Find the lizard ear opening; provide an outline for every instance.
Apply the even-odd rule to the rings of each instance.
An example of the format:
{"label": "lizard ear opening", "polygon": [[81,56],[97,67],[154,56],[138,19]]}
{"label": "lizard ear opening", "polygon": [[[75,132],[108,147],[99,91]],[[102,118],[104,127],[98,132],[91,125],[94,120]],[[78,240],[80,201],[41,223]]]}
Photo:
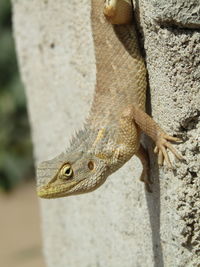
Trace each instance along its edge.
{"label": "lizard ear opening", "polygon": [[95,166],[93,161],[89,161],[88,164],[88,168],[91,170],[93,170]]}

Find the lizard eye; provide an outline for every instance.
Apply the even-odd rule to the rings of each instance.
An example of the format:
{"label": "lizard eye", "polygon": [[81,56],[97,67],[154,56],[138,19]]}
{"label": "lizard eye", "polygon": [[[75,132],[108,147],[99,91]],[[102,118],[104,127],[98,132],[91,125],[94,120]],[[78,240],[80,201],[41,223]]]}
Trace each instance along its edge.
{"label": "lizard eye", "polygon": [[95,169],[94,168],[94,162],[93,161],[89,161],[88,164],[88,168],[91,170]]}
{"label": "lizard eye", "polygon": [[72,177],[73,173],[73,171],[70,164],[66,164],[66,166],[65,164],[61,170],[61,178],[67,179]]}

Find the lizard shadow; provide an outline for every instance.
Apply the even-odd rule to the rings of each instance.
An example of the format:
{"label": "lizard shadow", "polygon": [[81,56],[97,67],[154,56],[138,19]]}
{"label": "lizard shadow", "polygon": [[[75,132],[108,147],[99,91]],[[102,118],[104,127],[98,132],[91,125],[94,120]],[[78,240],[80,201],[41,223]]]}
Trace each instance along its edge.
{"label": "lizard shadow", "polygon": [[[160,230],[160,188],[159,175],[159,171],[156,163],[155,162],[155,157],[151,157],[150,159],[151,165],[151,178],[153,182],[152,189],[152,193],[145,192],[145,194],[149,215],[149,217],[152,234],[152,245],[154,261],[154,267],[164,267],[163,253],[162,248]],[[150,153],[148,154],[152,155],[153,151],[149,151]],[[148,149],[152,150],[152,148]]]}
{"label": "lizard shadow", "polygon": [[[164,267],[163,251],[162,248],[160,230],[160,212],[161,208],[160,203],[160,188],[159,173],[159,169],[156,161],[156,157],[154,156],[152,142],[148,136],[144,141],[145,144],[148,149],[149,159],[150,159],[151,173],[151,177],[150,177],[153,182],[152,189],[153,193],[149,193],[145,191],[145,195],[148,209],[149,215],[150,224],[152,232],[152,245],[154,261],[154,267]],[[151,115],[152,111],[151,104],[151,99],[149,83],[149,79],[147,76],[147,94],[146,107],[147,113]],[[140,23],[135,25],[141,25],[140,21],[141,17],[140,12],[140,5],[139,0],[136,0],[134,5],[135,13],[135,20]],[[141,26],[138,30],[142,38],[144,35],[143,28]],[[142,54],[145,56],[144,44],[139,43],[142,50]],[[148,72],[147,75],[148,77]]]}
{"label": "lizard shadow", "polygon": [[[157,162],[157,159],[153,151],[153,144],[152,140],[148,137],[147,137],[144,142],[146,146],[148,148],[149,160],[150,160],[151,172],[150,177],[153,182],[152,189],[153,193],[149,193],[145,191],[145,195],[148,209],[149,215],[150,224],[152,232],[152,245],[154,261],[154,267],[164,267],[163,251],[162,248],[160,232],[160,208],[161,210],[160,201],[160,187],[159,174],[159,170]],[[146,109],[148,114],[151,114],[151,104],[150,98],[151,98],[149,90],[148,90],[147,91],[147,102]],[[149,84],[147,88],[147,89],[149,89]],[[148,143],[148,146],[146,144]]]}

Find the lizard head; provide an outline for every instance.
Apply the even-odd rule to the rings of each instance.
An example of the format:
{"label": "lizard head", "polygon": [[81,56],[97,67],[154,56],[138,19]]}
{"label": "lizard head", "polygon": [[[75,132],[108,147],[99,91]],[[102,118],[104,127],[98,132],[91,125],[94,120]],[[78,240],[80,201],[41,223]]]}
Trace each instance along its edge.
{"label": "lizard head", "polygon": [[38,182],[38,186],[37,193],[39,197],[44,198],[55,198],[84,193],[89,192],[94,190],[102,184],[106,179],[108,175],[108,168],[105,160],[94,155],[83,152],[76,152],[72,153],[63,153],[51,160],[43,162],[38,166],[37,172]]}

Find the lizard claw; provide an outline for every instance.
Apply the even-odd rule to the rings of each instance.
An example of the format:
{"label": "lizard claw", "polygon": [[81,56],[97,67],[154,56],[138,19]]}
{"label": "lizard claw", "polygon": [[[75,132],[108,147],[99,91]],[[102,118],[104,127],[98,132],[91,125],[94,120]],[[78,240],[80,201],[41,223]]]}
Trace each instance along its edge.
{"label": "lizard claw", "polygon": [[172,144],[167,141],[181,142],[182,140],[178,138],[170,136],[166,134],[162,133],[158,138],[157,143],[156,141],[156,146],[154,150],[154,153],[158,154],[158,163],[159,165],[163,165],[164,161],[166,162],[167,166],[171,169],[173,169],[173,167],[168,154],[167,149],[168,148],[175,156],[177,158],[180,160],[184,160],[184,159],[177,151],[172,145]]}

